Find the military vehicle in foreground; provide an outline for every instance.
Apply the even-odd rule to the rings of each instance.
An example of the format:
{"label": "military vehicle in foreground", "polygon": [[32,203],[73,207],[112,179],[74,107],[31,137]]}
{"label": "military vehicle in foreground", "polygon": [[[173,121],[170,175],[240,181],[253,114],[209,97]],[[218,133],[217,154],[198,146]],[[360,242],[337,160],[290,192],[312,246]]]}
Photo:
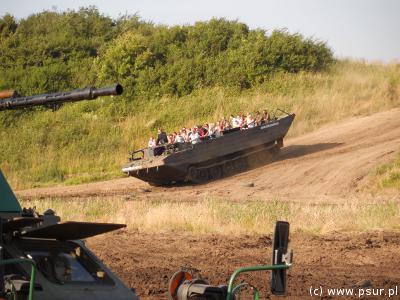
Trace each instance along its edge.
{"label": "military vehicle in foreground", "polygon": [[185,182],[201,183],[237,173],[256,165],[275,155],[283,145],[283,139],[287,133],[294,119],[295,115],[278,110],[286,114],[285,116],[273,118],[267,122],[254,127],[243,130],[236,128],[222,132],[222,136],[211,139],[206,139],[199,143],[177,143],[170,145],[160,145],[153,148],[145,148],[132,152],[128,163],[121,169],[124,173],[148,182],[152,185],[168,185],[172,183]]}
{"label": "military vehicle in foreground", "polygon": [[[125,227],[125,224],[92,223],[86,222],[61,222],[60,218],[50,209],[41,214],[34,209],[28,209],[22,208],[0,170],[0,299],[41,299],[46,300],[65,299],[122,299],[138,299],[134,292],[124,285],[85,245],[83,239]],[[65,102],[95,99],[100,96],[113,95],[120,95],[123,90],[121,85],[117,84],[110,87],[97,89],[93,87],[73,91],[25,97],[21,97],[14,91],[0,92],[0,110],[17,109],[40,105],[58,105]]]}

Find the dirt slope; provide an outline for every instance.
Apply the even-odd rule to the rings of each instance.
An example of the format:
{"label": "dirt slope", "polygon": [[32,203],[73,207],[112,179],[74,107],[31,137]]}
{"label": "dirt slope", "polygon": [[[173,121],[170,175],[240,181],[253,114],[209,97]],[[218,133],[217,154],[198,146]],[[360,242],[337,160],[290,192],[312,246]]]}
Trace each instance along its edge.
{"label": "dirt slope", "polygon": [[[338,124],[331,124],[309,134],[296,138],[285,140],[285,145],[276,161],[261,167],[240,174],[203,185],[166,188],[150,188],[145,182],[132,178],[126,178],[96,183],[75,186],[42,188],[19,191],[18,195],[25,198],[54,196],[67,197],[73,196],[84,197],[95,195],[133,194],[137,197],[159,197],[161,193],[167,192],[170,197],[189,201],[199,196],[212,195],[241,200],[243,197],[266,198],[277,197],[281,199],[301,200],[319,195],[315,201],[329,200],[334,198],[335,200],[358,196],[366,182],[369,172],[379,165],[393,158],[400,149],[400,108],[364,117],[355,117],[344,121]],[[150,189],[153,193],[136,193],[144,188]],[[247,183],[254,183],[254,187],[249,188]]]}

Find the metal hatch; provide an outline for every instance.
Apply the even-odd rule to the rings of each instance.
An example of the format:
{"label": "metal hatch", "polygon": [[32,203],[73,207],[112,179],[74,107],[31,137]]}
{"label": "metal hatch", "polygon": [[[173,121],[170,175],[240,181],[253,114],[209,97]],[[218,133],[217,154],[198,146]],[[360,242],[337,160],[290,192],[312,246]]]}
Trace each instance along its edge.
{"label": "metal hatch", "polygon": [[68,222],[62,222],[46,226],[34,228],[29,229],[21,232],[21,237],[39,238],[48,239],[67,240],[71,240],[82,239],[97,235],[123,228],[127,226],[125,224],[103,223],[77,222],[70,221]]}

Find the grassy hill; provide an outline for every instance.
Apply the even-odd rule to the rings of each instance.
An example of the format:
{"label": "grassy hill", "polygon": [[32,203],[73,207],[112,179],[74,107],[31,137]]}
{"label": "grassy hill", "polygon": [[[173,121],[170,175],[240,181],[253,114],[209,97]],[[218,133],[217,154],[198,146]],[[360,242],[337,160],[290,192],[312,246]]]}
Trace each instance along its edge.
{"label": "grassy hill", "polygon": [[0,167],[16,189],[56,184],[74,184],[123,176],[119,169],[126,160],[130,150],[145,145],[150,135],[154,135],[160,125],[170,132],[186,126],[217,120],[232,113],[245,113],[263,109],[273,111],[278,108],[297,113],[297,118],[288,135],[295,136],[308,132],[324,124],[355,115],[368,114],[400,105],[400,64],[385,65],[346,61],[334,61],[331,51],[325,43],[282,31],[266,32],[262,30],[251,30],[244,24],[219,18],[189,26],[169,27],[147,23],[134,16],[113,20],[100,14],[94,7],[61,13],[50,11],[31,16],[18,22],[11,15],[0,17],[0,70],[3,75],[0,79],[0,88],[14,88],[27,95],[75,88],[94,84],[98,86],[118,81],[124,85],[126,93],[121,97],[106,97],[97,100],[63,105],[60,109],[38,108],[15,112],[1,112],[0,117]]}

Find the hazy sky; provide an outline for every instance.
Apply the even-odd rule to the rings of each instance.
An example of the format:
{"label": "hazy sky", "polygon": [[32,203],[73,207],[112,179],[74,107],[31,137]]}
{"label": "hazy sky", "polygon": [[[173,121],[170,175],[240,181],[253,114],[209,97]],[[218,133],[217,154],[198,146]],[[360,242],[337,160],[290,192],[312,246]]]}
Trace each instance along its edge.
{"label": "hazy sky", "polygon": [[240,1],[228,0],[129,0],[72,0],[68,1],[56,0],[38,0],[34,1],[12,0],[0,0],[0,16],[8,12],[20,19],[33,13],[55,8],[60,11],[68,9],[76,9],[83,6],[95,5],[103,13],[114,18],[120,15],[138,13],[143,19],[159,23],[171,25],[180,24],[192,24],[196,21],[207,20],[213,17],[224,17],[231,20],[236,19],[247,24],[252,28],[274,29],[279,28],[287,28],[291,33],[298,32],[327,42],[337,57],[363,58],[371,61],[378,60],[389,62],[393,60],[400,61],[400,0],[244,0]]}

